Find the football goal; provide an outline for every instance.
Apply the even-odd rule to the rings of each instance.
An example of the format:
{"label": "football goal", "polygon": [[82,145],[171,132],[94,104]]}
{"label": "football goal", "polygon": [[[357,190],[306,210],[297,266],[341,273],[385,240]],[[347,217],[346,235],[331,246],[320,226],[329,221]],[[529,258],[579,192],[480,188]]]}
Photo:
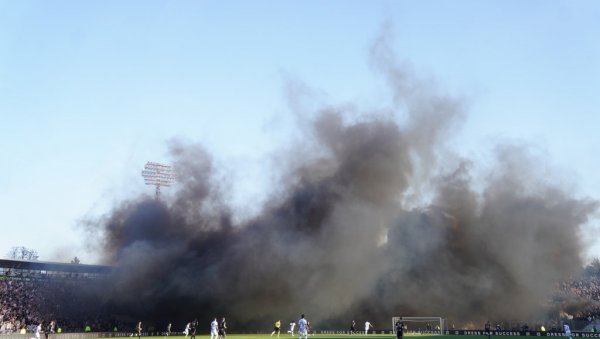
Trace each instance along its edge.
{"label": "football goal", "polygon": [[442,334],[445,329],[445,320],[440,317],[392,317],[392,328],[395,334],[396,332],[396,324],[398,320],[402,321],[404,326],[404,333],[415,333]]}

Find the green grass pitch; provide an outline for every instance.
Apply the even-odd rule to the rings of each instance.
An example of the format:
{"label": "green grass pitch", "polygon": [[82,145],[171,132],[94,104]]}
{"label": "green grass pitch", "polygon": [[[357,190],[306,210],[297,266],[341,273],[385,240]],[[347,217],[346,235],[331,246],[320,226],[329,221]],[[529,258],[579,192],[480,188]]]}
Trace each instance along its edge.
{"label": "green grass pitch", "polygon": [[[352,335],[342,334],[317,334],[308,336],[309,339],[380,339],[396,339],[395,335],[383,334],[370,334],[367,336],[359,334]],[[418,339],[488,339],[488,336],[468,336],[446,335],[429,335],[409,334],[404,336],[405,338]],[[270,334],[228,334],[226,338],[229,339],[271,339],[278,338],[275,336],[271,337]],[[297,339],[299,336],[292,336],[288,334],[284,335],[282,334],[278,339]],[[196,335],[196,339],[210,339],[210,335]],[[502,339],[522,339],[522,337],[510,336],[502,336]],[[174,335],[168,337],[168,339],[185,339],[185,336],[172,336]],[[154,337],[147,337],[147,339],[167,339],[167,337],[156,336]],[[131,337],[124,337],[124,339],[131,339]]]}

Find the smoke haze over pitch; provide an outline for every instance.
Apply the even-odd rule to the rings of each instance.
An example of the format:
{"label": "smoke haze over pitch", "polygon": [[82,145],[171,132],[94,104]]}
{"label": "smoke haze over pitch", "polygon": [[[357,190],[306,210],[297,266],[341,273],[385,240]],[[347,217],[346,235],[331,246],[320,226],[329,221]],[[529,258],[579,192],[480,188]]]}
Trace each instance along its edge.
{"label": "smoke haze over pitch", "polygon": [[[415,76],[407,65],[399,64],[385,33],[373,43],[370,60],[374,69],[387,83],[393,104],[385,109],[357,112],[345,105],[324,107],[316,112],[296,112],[303,141],[290,144],[281,160],[279,184],[257,216],[237,223],[226,198],[226,186],[214,180],[215,166],[210,154],[201,146],[174,141],[169,147],[180,182],[171,200],[158,202],[144,196],[124,202],[100,220],[89,223],[100,236],[104,262],[118,266],[112,284],[103,291],[107,302],[124,313],[146,318],[211,319],[217,315],[227,315],[241,327],[252,328],[255,324],[305,313],[319,327],[346,324],[350,319],[366,316],[378,325],[395,315],[442,316],[459,321],[489,319],[500,320],[542,317],[546,313],[545,303],[558,282],[577,272],[582,267],[580,228],[597,209],[597,201],[580,198],[536,173],[536,161],[525,146],[498,145],[491,173],[480,174],[471,160],[454,155],[447,145],[467,115],[462,100],[444,94],[436,86]],[[289,91],[293,100],[305,100],[299,94]]]}

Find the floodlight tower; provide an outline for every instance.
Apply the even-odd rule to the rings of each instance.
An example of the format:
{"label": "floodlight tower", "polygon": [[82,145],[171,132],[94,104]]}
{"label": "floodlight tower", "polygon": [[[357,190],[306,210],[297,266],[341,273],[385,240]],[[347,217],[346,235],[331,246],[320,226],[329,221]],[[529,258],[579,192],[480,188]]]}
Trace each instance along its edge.
{"label": "floodlight tower", "polygon": [[145,181],[145,185],[154,185],[156,188],[156,199],[159,200],[160,196],[160,189],[162,186],[167,187],[171,186],[175,182],[175,178],[172,166],[162,164],[154,162],[147,162],[144,167],[141,173]]}

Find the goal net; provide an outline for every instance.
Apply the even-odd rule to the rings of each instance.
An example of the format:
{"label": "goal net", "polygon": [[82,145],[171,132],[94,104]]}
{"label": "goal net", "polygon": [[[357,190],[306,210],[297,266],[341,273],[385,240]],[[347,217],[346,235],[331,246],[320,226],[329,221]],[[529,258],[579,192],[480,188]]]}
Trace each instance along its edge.
{"label": "goal net", "polygon": [[396,324],[399,320],[403,322],[404,328],[404,333],[417,333],[438,334],[442,335],[445,328],[445,320],[440,317],[392,317],[392,328],[395,334],[396,332]]}

